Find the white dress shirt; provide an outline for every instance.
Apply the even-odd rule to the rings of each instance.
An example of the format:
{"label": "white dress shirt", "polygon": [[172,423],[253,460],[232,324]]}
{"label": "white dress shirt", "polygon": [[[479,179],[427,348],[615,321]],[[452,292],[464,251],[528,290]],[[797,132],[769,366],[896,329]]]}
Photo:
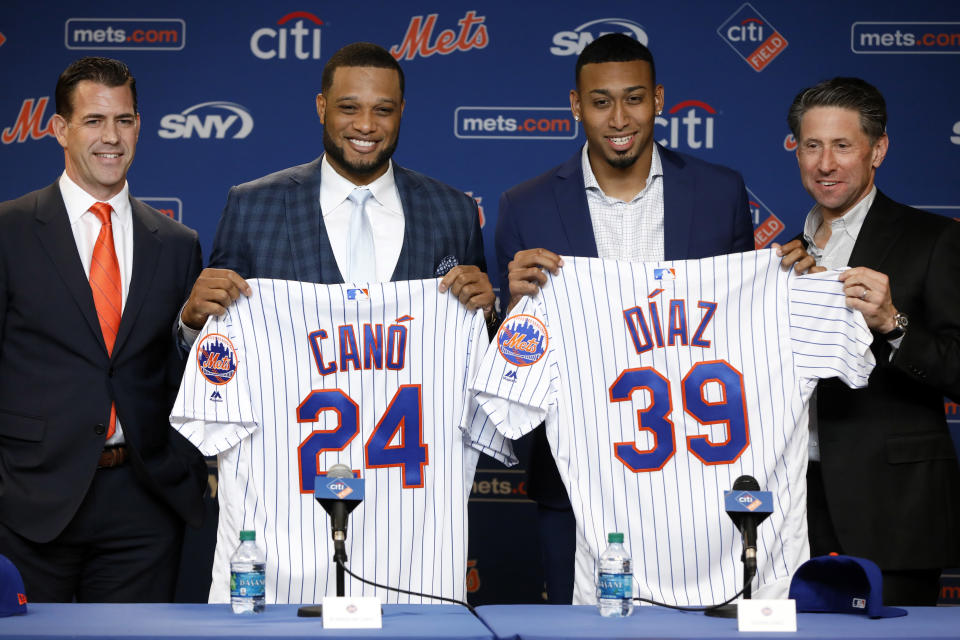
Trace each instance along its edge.
{"label": "white dress shirt", "polygon": [[[99,219],[89,208],[98,200],[83,190],[64,172],[58,181],[81,262],[88,281],[93,250],[102,225]],[[128,185],[126,181],[121,191],[106,202],[114,209],[111,215],[114,242],[121,278],[121,310],[126,304],[133,264],[133,227]],[[124,443],[122,427],[118,417],[115,434],[105,443],[111,445]]]}

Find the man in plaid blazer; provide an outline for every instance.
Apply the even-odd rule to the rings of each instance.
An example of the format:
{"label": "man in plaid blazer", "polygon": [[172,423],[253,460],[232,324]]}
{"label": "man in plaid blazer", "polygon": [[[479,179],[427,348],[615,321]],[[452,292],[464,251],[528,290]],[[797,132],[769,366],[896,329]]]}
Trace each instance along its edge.
{"label": "man in plaid blazer", "polygon": [[474,200],[462,192],[419,173],[397,166],[390,159],[396,147],[403,108],[404,74],[396,61],[384,48],[368,43],[352,43],[334,54],[323,69],[321,93],[317,97],[317,111],[324,128],[324,155],[310,163],[293,167],[232,188],[216,234],[209,267],[201,273],[182,312],[180,328],[186,341],[191,342],[210,314],[221,314],[240,293],[250,294],[244,278],[271,278],[330,284],[356,280],[349,271],[348,230],[355,205],[350,198],[357,188],[369,189],[371,196],[365,205],[372,229],[377,281],[417,279],[443,276],[439,287],[457,296],[469,309],[483,308],[489,324],[495,324],[494,293],[486,273],[478,209]]}

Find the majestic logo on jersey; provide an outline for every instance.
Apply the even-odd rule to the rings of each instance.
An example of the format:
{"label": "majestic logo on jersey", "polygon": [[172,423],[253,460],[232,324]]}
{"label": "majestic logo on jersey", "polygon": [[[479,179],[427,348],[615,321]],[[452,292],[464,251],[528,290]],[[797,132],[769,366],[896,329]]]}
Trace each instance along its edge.
{"label": "majestic logo on jersey", "polygon": [[216,388],[212,393],[209,398],[210,401],[215,402],[221,402],[223,401],[222,396]]}
{"label": "majestic logo on jersey", "polygon": [[235,375],[238,365],[238,361],[235,349],[229,339],[222,335],[213,333],[205,336],[199,340],[197,351],[197,362],[200,373],[205,379],[214,384],[221,385],[228,383]]}
{"label": "majestic logo on jersey", "polygon": [[497,337],[498,350],[502,357],[512,364],[518,366],[528,366],[534,364],[540,360],[546,352],[548,341],[547,330],[541,321],[531,315],[521,314],[508,318],[502,325]]}
{"label": "majestic logo on jersey", "polygon": [[347,289],[347,299],[350,300],[364,301],[369,299],[368,289],[355,288]]}
{"label": "majestic logo on jersey", "polygon": [[503,375],[503,379],[509,382],[517,382],[517,373],[514,369],[514,371],[509,371]]}

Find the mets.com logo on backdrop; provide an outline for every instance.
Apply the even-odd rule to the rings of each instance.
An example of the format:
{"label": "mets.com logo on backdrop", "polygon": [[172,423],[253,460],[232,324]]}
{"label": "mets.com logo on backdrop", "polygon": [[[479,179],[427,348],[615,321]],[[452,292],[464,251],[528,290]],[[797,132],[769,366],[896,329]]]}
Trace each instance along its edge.
{"label": "mets.com logo on backdrop", "polygon": [[71,18],[65,22],[65,45],[67,49],[82,50],[126,50],[159,51],[181,50],[185,47],[186,33],[185,21],[181,19],[139,18]]}
{"label": "mets.com logo on backdrop", "polygon": [[746,62],[757,72],[761,71],[787,47],[788,42],[751,4],[745,3],[726,20],[717,30],[718,35]]}
{"label": "mets.com logo on backdrop", "polygon": [[569,107],[504,107],[462,106],[455,109],[454,118],[454,133],[457,138],[466,139],[527,139],[550,140],[575,139],[579,131],[578,123],[573,119]]}
{"label": "mets.com logo on backdrop", "polygon": [[854,22],[851,27],[851,51],[856,54],[960,54],[960,22]]}
{"label": "mets.com logo on backdrop", "polygon": [[643,45],[648,45],[648,37],[642,25],[634,21],[622,18],[603,18],[590,21],[580,25],[571,30],[557,32],[553,35],[550,53],[556,56],[564,56],[579,55],[585,47],[599,37],[611,33],[622,33],[635,39]]}

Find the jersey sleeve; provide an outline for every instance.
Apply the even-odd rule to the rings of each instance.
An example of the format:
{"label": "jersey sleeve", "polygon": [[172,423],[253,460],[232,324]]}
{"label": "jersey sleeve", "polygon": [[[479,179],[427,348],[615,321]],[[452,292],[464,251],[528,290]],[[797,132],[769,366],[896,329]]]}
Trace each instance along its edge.
{"label": "jersey sleeve", "polygon": [[516,439],[528,433],[543,422],[556,394],[556,366],[554,362],[559,346],[551,344],[541,293],[534,297],[524,297],[504,321],[494,340],[485,353],[472,386],[478,407],[493,423],[501,434],[511,439]]}
{"label": "jersey sleeve", "polygon": [[870,347],[873,338],[861,313],[847,306],[842,282],[838,280],[839,271],[835,271],[792,277],[790,283],[790,335],[795,364],[800,378],[815,379],[838,377],[851,388],[864,388],[876,361]]}
{"label": "jersey sleeve", "polygon": [[[518,461],[513,452],[512,443],[498,430],[496,425],[478,405],[476,396],[467,385],[467,399],[461,424],[464,438],[467,445],[487,455],[508,466],[515,466]],[[468,382],[474,380],[489,343],[486,326],[482,312],[477,312],[471,327],[468,350],[466,378]]]}
{"label": "jersey sleeve", "polygon": [[222,317],[210,316],[188,355],[184,376],[170,416],[170,424],[208,457],[229,450],[255,431],[259,425],[250,402],[249,381],[242,333],[239,329],[238,305],[245,303],[246,299],[241,297],[242,302],[234,303]]}

